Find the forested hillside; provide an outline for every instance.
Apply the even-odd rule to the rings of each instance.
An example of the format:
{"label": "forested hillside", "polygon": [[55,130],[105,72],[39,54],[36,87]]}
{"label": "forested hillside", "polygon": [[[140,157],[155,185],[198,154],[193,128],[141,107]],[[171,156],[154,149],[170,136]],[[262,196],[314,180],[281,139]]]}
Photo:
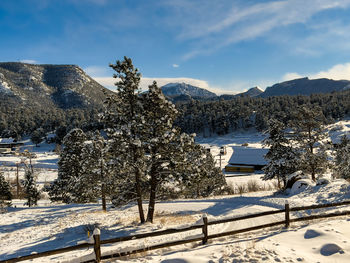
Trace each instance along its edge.
{"label": "forested hillside", "polygon": [[180,115],[176,123],[184,131],[190,133],[194,132],[203,134],[204,136],[221,135],[240,129],[256,128],[257,130],[261,131],[267,128],[267,121],[273,117],[285,123],[292,119],[293,115],[297,108],[303,105],[310,107],[320,106],[327,123],[330,123],[337,119],[341,119],[350,115],[350,91],[343,91],[323,94],[313,94],[309,96],[280,96],[264,98],[237,97],[230,100],[210,101],[203,101],[193,100],[187,103],[178,103],[176,107],[180,110]]}
{"label": "forested hillside", "polygon": [[101,110],[106,93],[112,93],[110,91],[99,84],[90,77],[80,68],[74,65],[37,65],[15,62],[7,62],[5,63],[0,63],[0,136],[7,137],[11,136],[16,137],[29,134],[36,129],[43,128],[46,132],[53,131],[57,128],[67,126],[68,130],[75,127],[86,127],[94,124],[97,119],[97,113]]}

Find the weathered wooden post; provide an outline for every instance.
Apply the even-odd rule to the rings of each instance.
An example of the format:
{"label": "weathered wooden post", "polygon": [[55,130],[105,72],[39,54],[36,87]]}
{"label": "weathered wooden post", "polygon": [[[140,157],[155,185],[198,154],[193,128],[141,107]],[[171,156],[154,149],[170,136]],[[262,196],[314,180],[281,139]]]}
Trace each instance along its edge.
{"label": "weathered wooden post", "polygon": [[207,243],[208,237],[208,220],[206,215],[204,216],[203,217],[203,224],[202,231],[204,236],[203,237],[202,243],[203,245]]}
{"label": "weathered wooden post", "polygon": [[290,209],[288,201],[286,199],[285,206],[285,227],[288,228],[289,228],[290,222]]}
{"label": "weathered wooden post", "polygon": [[100,241],[100,229],[96,227],[93,232],[94,244],[94,248],[95,256],[96,260],[94,261],[99,262],[100,262],[101,258],[101,254]]}
{"label": "weathered wooden post", "polygon": [[19,199],[20,199],[19,194],[20,183],[19,182],[19,164],[17,161],[16,165],[17,169],[16,170],[16,198]]}

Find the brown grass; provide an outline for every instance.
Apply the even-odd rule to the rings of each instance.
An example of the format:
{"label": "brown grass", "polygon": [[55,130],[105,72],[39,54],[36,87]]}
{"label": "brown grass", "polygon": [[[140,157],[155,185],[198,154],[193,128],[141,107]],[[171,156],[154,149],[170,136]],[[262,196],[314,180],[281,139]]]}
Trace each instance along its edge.
{"label": "brown grass", "polygon": [[196,218],[194,216],[190,215],[182,215],[166,213],[156,213],[154,219],[154,223],[164,225],[162,226],[171,225],[178,225],[190,223],[194,223],[196,220]]}

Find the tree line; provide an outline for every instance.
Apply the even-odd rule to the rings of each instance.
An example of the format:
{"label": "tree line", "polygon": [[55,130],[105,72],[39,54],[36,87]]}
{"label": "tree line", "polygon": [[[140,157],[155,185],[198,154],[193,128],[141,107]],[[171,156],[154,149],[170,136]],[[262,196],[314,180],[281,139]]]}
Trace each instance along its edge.
{"label": "tree line", "polygon": [[285,124],[291,121],[293,117],[291,113],[296,109],[302,107],[310,108],[319,107],[324,117],[323,124],[327,124],[343,118],[350,115],[350,90],[330,93],[328,94],[313,94],[309,96],[288,96],[288,95],[264,98],[238,97],[228,100],[221,99],[217,100],[194,100],[184,103],[177,103],[177,108],[180,113],[175,123],[185,132],[190,133],[194,132],[202,135],[208,137],[215,135],[223,135],[238,130],[242,130],[254,128],[259,131],[265,131],[268,127],[268,120],[273,119],[277,119]]}

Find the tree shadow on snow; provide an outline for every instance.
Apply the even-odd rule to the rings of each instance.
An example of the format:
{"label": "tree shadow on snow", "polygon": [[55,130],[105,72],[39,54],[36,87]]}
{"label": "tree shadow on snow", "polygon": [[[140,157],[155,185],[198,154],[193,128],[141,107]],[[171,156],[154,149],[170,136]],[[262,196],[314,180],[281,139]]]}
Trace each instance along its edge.
{"label": "tree shadow on snow", "polygon": [[[10,233],[18,230],[19,229],[24,229],[30,227],[41,225],[46,225],[51,224],[61,218],[66,217],[68,212],[77,213],[88,211],[87,208],[92,208],[96,207],[96,209],[101,209],[94,204],[67,204],[69,205],[54,206],[56,207],[48,206],[40,206],[24,208],[16,208],[10,207],[7,212],[17,212],[26,209],[34,210],[43,209],[42,213],[38,214],[35,219],[32,219],[6,225],[1,225],[0,233]],[[51,208],[46,210],[45,208]]]}
{"label": "tree shadow on snow", "polygon": [[0,255],[0,260],[5,259],[28,255],[34,252],[38,253],[60,248],[76,245],[78,241],[82,241],[87,239],[86,231],[83,225],[79,225],[81,226],[72,227],[64,229],[63,231],[54,235],[48,236],[38,240],[26,246],[21,248],[14,253],[6,253]]}
{"label": "tree shadow on snow", "polygon": [[[227,214],[233,210],[249,206],[255,205],[269,207],[277,209],[284,209],[284,197],[280,197],[276,196],[277,197],[265,196],[261,197],[247,196],[237,196],[223,199],[211,199],[185,200],[171,201],[172,204],[189,203],[189,207],[191,203],[213,203],[213,205],[209,207],[199,211],[203,213],[206,213],[213,216],[221,216]],[[273,198],[276,199],[281,198],[281,204],[277,204],[273,201],[269,201],[269,198]],[[198,213],[198,210],[187,210],[183,213]]]}

